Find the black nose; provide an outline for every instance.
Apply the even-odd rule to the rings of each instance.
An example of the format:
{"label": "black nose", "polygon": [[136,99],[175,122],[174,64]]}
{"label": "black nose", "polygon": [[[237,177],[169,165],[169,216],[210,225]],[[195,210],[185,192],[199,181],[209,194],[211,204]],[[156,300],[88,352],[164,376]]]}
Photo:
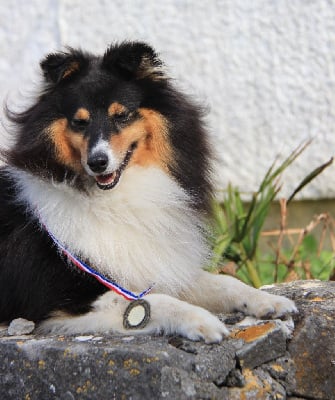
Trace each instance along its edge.
{"label": "black nose", "polygon": [[88,157],[87,163],[92,172],[97,173],[103,173],[106,169],[108,165],[108,155],[104,153],[95,153],[92,155]]}

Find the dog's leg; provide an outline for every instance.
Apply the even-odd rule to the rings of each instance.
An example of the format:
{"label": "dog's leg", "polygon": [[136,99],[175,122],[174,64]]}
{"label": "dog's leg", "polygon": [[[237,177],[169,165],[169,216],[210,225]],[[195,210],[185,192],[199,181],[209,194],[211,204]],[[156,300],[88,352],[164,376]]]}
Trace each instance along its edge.
{"label": "dog's leg", "polygon": [[103,332],[111,332],[123,334],[156,334],[160,333],[171,334],[179,334],[192,340],[203,340],[207,343],[211,343],[220,342],[224,336],[228,334],[228,331],[219,319],[206,310],[202,308],[163,294],[149,294],[144,299],[150,304],[151,316],[149,321],[144,328],[135,330],[135,329],[128,330],[123,327],[123,319],[124,313],[129,302],[112,292],[107,292],[98,299],[93,305],[92,311],[86,314],[78,316],[72,316],[61,313],[50,318],[42,323],[38,328],[40,333],[46,333],[77,334]]}
{"label": "dog's leg", "polygon": [[212,274],[205,271],[199,271],[199,278],[188,292],[179,298],[205,308],[215,313],[241,311],[246,314],[258,317],[271,317],[273,318],[282,316],[286,314],[298,312],[293,301],[282,296],[273,295],[249,286],[230,276]]}

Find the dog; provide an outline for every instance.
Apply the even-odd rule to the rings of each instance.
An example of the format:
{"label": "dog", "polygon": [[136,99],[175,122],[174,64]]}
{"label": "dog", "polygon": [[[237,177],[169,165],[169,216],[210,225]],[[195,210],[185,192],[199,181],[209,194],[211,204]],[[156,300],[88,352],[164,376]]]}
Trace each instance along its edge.
{"label": "dog", "polygon": [[19,114],[7,110],[8,118],[14,123],[15,131],[12,144],[0,152],[6,164],[0,169],[0,321],[7,322],[19,317],[35,321],[39,332],[46,334],[77,334],[109,332],[119,334],[160,334],[177,334],[192,340],[203,340],[207,343],[220,342],[229,331],[214,313],[238,311],[258,317],[277,317],[297,311],[293,301],[255,289],[230,276],[210,274],[203,269],[211,254],[206,238],[206,228],[213,191],[211,180],[211,149],[207,135],[201,107],[177,89],[164,71],[163,64],[154,49],[142,42],[122,42],[110,46],[101,57],[71,48],[47,55],[40,64],[43,75],[42,88],[33,105]]}

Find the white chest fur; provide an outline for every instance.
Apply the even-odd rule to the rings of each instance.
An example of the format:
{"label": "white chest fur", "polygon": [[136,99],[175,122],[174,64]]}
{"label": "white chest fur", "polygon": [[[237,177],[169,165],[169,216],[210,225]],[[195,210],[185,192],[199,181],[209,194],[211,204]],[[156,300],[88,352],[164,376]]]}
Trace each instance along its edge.
{"label": "white chest fur", "polygon": [[80,258],[87,260],[100,272],[113,279],[131,290],[140,292],[155,282],[156,289],[173,295],[185,285],[190,285],[199,268],[203,266],[207,256],[207,248],[201,233],[201,222],[194,211],[187,204],[187,195],[172,178],[158,168],[150,168],[132,167],[125,171],[117,187],[109,191],[103,191],[97,188],[88,195],[77,191],[65,184],[50,183],[21,171],[11,170],[20,189],[21,201],[28,205],[31,211],[39,214],[39,218],[66,248]]}

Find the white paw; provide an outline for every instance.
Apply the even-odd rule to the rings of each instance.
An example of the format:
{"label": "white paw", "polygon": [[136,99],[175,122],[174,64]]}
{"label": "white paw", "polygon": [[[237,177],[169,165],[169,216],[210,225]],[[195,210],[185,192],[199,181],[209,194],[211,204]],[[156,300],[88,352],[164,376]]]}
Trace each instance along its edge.
{"label": "white paw", "polygon": [[276,318],[281,317],[288,314],[297,313],[298,311],[293,301],[285,297],[271,294],[258,290],[256,294],[255,291],[252,296],[245,302],[246,306],[245,310],[247,314],[253,315],[259,318]]}
{"label": "white paw", "polygon": [[223,337],[229,334],[229,332],[223,323],[215,316],[205,309],[163,294],[151,294],[146,297],[151,306],[151,321],[144,330],[149,333],[162,331],[166,334],[178,334],[194,341],[203,340],[207,343],[218,343],[222,341]]}
{"label": "white paw", "polygon": [[186,314],[183,319],[180,323],[179,329],[179,333],[189,339],[194,341],[203,340],[207,343],[218,343],[222,341],[223,337],[228,335],[229,333],[228,329],[225,326],[218,318],[204,309],[197,307]]}

